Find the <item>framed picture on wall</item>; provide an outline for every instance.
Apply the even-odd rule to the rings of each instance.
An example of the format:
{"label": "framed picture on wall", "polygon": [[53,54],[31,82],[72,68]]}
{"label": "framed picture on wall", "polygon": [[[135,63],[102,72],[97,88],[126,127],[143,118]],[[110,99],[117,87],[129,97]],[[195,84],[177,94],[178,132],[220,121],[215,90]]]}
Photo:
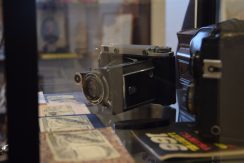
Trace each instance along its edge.
{"label": "framed picture on wall", "polygon": [[64,3],[57,1],[59,2],[39,2],[37,6],[37,21],[38,43],[38,48],[40,55],[42,59],[75,58],[79,58],[87,52],[87,31],[85,5],[82,3]]}
{"label": "framed picture on wall", "polygon": [[38,36],[38,46],[39,52],[44,53],[63,53],[68,51],[68,45],[67,38],[68,34],[67,32],[66,13],[66,9],[63,5],[63,7],[50,8],[41,6],[39,6],[37,10],[37,14],[38,18],[37,24],[38,30],[37,28]]}

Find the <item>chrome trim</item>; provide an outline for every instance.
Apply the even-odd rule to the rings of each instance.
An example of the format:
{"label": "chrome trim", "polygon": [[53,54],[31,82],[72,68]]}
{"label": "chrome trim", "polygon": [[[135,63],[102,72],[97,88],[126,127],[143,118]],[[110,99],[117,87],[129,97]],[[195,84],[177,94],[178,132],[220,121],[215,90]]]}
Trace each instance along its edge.
{"label": "chrome trim", "polygon": [[132,65],[136,63],[142,63],[146,61],[139,61],[136,59],[127,58],[132,60],[130,61],[132,62],[128,62],[119,64],[114,64],[114,65],[111,63],[110,63],[105,66],[100,68],[101,69],[105,70],[109,69],[118,68],[126,66]]}
{"label": "chrome trim", "polygon": [[198,23],[197,25],[198,11],[198,0],[193,1],[195,2],[194,5],[194,28],[197,28]]}
{"label": "chrome trim", "polygon": [[126,76],[134,74],[143,72],[151,70],[155,69],[153,68],[155,67],[151,67],[149,68],[148,68],[136,71],[124,74],[123,73],[123,77]]}
{"label": "chrome trim", "polygon": [[179,56],[187,58],[191,58],[191,56],[184,53],[178,52],[177,51],[176,55]]}

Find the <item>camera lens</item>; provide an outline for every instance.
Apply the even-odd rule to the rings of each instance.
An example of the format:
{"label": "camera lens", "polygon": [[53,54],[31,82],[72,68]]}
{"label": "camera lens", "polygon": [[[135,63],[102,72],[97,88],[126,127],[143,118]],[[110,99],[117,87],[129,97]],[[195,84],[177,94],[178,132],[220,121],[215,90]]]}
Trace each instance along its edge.
{"label": "camera lens", "polygon": [[98,104],[102,102],[104,100],[105,96],[105,84],[101,78],[101,75],[100,75],[96,73],[88,73],[90,74],[86,74],[83,81],[83,88],[84,94],[89,101],[94,104]]}

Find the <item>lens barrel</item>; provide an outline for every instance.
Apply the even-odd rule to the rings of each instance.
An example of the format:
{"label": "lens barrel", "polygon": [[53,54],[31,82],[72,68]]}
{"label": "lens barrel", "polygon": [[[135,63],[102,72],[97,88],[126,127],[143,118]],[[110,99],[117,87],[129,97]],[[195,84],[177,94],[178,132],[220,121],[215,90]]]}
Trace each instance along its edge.
{"label": "lens barrel", "polygon": [[[82,78],[81,81],[82,81],[81,83],[83,91],[84,94],[88,101],[92,103],[93,104],[99,104],[105,101],[106,101],[108,94],[108,88],[106,80],[100,72],[93,72],[94,71],[85,74],[81,74]],[[77,76],[76,78],[75,76],[75,81],[80,81]]]}

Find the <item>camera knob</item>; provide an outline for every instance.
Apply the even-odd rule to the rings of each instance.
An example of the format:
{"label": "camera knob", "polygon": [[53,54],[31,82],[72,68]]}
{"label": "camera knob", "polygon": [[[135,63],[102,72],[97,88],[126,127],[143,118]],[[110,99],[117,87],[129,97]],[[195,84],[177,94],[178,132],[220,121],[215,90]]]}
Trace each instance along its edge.
{"label": "camera knob", "polygon": [[74,82],[75,80],[76,84],[80,84],[82,80],[82,75],[80,73],[76,73],[74,77]]}

